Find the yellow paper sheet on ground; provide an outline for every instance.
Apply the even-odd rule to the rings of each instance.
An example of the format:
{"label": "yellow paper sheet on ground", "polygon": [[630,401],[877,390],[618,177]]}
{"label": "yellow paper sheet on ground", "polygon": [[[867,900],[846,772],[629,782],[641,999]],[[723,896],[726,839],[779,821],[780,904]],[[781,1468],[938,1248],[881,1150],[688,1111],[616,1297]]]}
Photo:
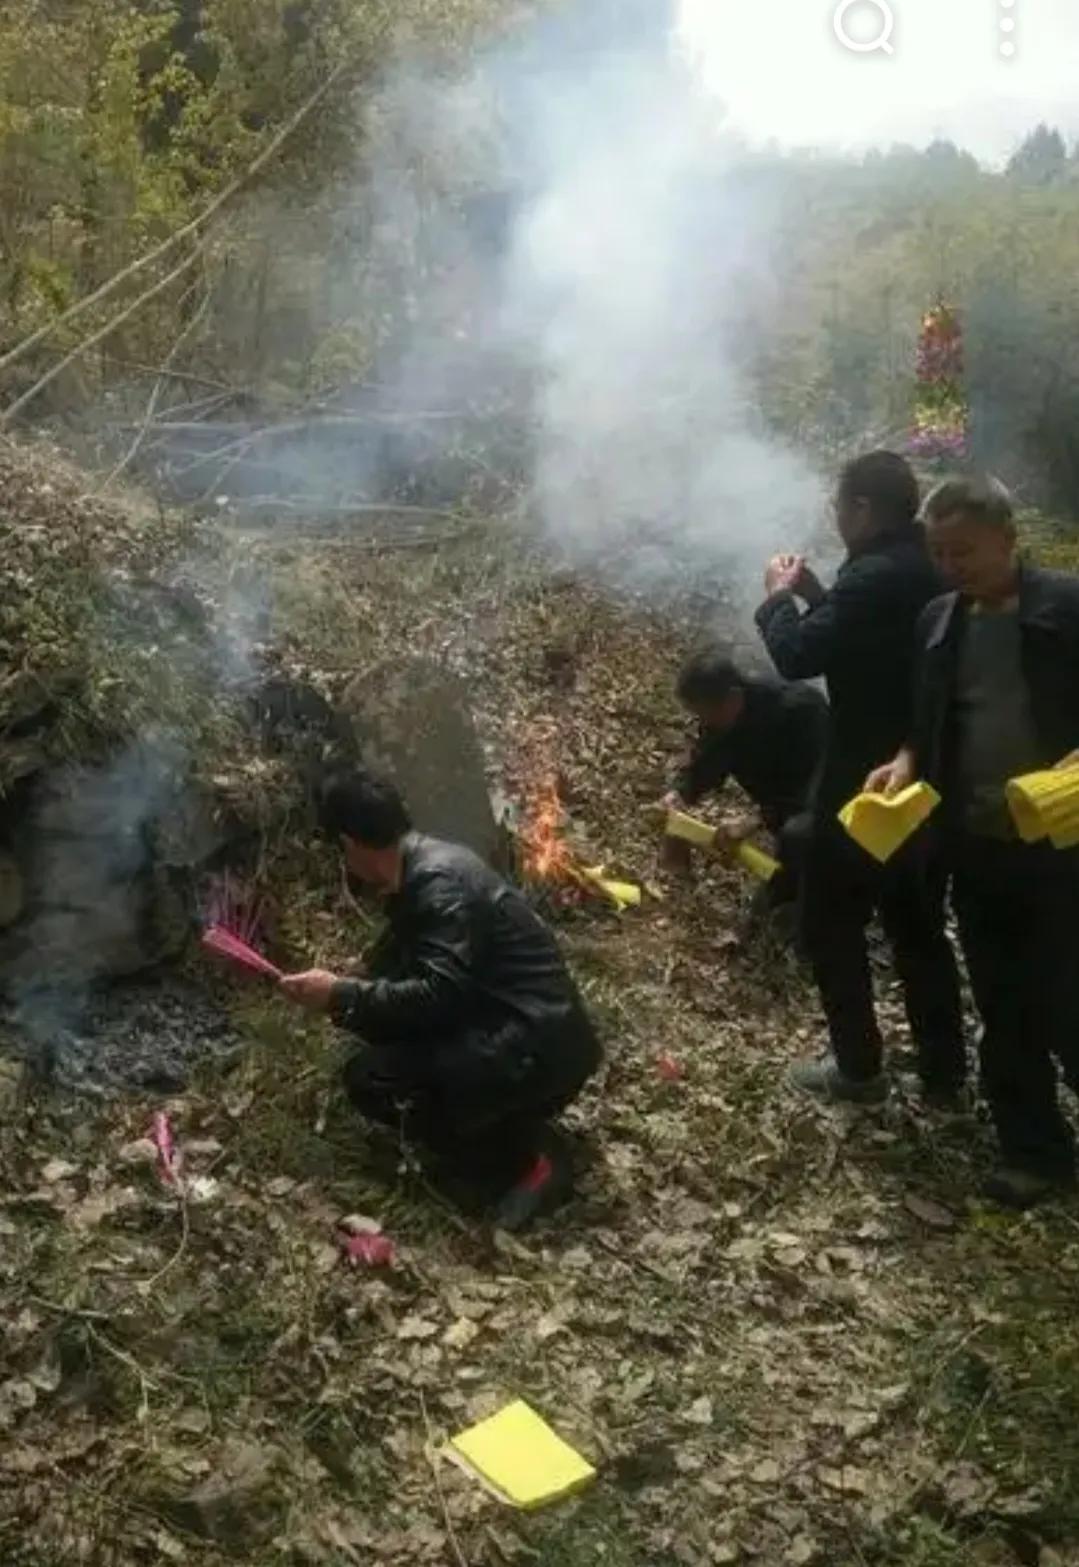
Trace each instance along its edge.
{"label": "yellow paper sheet on ground", "polygon": [[603,892],[616,906],[620,911],[630,907],[637,907],[641,904],[642,896],[640,887],[634,884],[607,878],[604,874],[604,866],[580,867],[578,873],[583,879]]}
{"label": "yellow paper sheet on ground", "polygon": [[1079,767],[1070,766],[1032,773],[1010,780],[1006,787],[1006,797],[1014,822],[1024,842],[1036,842],[1048,836],[1057,849],[1067,849],[1079,846]]}
{"label": "yellow paper sheet on ground", "polygon": [[[717,829],[684,812],[669,811],[665,831],[668,836],[679,838],[699,848],[717,850],[722,853],[732,852],[717,843]],[[733,857],[751,874],[764,881],[770,880],[780,868],[776,860],[750,843],[741,843],[733,851]]]}
{"label": "yellow paper sheet on ground", "polygon": [[769,881],[780,869],[779,863],[773,858],[750,843],[740,843],[735,851],[735,858],[751,874],[764,881]]}
{"label": "yellow paper sheet on ground", "polygon": [[667,836],[681,839],[698,847],[707,849],[715,847],[716,835],[716,828],[688,814],[677,811],[668,811],[665,829]]}
{"label": "yellow paper sheet on ground", "polygon": [[596,1470],[561,1438],[523,1401],[517,1401],[449,1441],[446,1453],[488,1486],[499,1498],[518,1508],[533,1509],[563,1497],[589,1483],[595,1476]]}
{"label": "yellow paper sheet on ground", "polygon": [[861,793],[845,805],[839,812],[839,820],[852,838],[881,864],[889,860],[940,804],[940,797],[930,784],[920,781],[893,795]]}

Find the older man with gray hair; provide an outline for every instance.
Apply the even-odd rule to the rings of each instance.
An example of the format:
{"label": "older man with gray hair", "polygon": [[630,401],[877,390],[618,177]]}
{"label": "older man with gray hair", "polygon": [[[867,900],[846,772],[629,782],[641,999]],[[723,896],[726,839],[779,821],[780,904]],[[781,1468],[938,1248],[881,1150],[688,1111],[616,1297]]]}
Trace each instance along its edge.
{"label": "older man with gray hair", "polygon": [[1023,1208],[1075,1183],[1074,1136],[1057,1103],[1057,1061],[1071,1086],[1079,1089],[1079,849],[1060,850],[1047,841],[1023,843],[1011,818],[1004,791],[1010,779],[1035,770],[1079,765],[1079,579],[1020,562],[1012,498],[997,480],[963,478],[944,482],[927,498],[925,516],[931,554],[953,590],[928,606],[919,623],[914,728],[911,740],[891,763],[872,773],[867,787],[893,793],[922,776],[943,795],[942,820],[963,946],[982,1023],[981,1068],[1004,1159],[987,1187],[987,1196]]}

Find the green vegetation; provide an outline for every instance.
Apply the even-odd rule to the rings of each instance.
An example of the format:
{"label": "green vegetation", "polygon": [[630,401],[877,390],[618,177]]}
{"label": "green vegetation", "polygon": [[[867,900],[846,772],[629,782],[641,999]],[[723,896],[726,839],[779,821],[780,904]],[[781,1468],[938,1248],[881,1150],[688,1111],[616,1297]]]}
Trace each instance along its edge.
{"label": "green vegetation", "polygon": [[[381,350],[418,318],[412,291],[428,264],[404,247],[391,266],[377,236],[369,177],[390,130],[375,110],[384,66],[397,58],[452,73],[475,43],[523,20],[512,0],[404,0],[121,0],[11,0],[0,18],[0,357],[207,209],[340,66],[343,73],[224,215],[6,372],[3,388],[15,396],[67,349],[181,264],[181,275],[50,387],[35,411],[71,412],[95,403],[102,389],[177,354],[176,369],[258,395],[264,408],[291,406],[375,370]],[[912,415],[916,337],[923,312],[940,296],[961,310],[976,460],[1007,473],[1026,503],[1074,517],[1079,483],[1079,162],[1051,128],[1038,127],[1003,171],[989,171],[948,141],[845,160],[823,155],[757,155],[730,174],[736,198],[759,207],[773,235],[770,283],[758,265],[747,279],[738,361],[757,389],[761,416],[783,435],[827,460],[857,444],[904,435]],[[410,169],[438,201],[470,185],[467,170]]]}

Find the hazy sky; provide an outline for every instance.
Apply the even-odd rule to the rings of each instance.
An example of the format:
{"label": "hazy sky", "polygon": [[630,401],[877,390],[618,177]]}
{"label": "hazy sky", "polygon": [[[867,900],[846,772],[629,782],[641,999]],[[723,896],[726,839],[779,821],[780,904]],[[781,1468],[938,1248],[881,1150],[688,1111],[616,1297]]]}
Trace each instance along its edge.
{"label": "hazy sky", "polygon": [[[682,28],[699,59],[708,84],[727,106],[732,124],[755,140],[774,139],[784,144],[859,147],[902,140],[921,144],[940,134],[965,144],[980,157],[993,162],[1007,155],[1024,133],[1042,118],[1056,124],[1072,139],[1079,139],[1079,0],[886,0],[848,0],[842,22],[851,41],[865,44],[886,30],[884,10],[892,12],[891,51],[856,52],[841,44],[833,27],[842,0],[680,0]],[[1001,52],[1001,45],[1012,45],[1011,57]]]}

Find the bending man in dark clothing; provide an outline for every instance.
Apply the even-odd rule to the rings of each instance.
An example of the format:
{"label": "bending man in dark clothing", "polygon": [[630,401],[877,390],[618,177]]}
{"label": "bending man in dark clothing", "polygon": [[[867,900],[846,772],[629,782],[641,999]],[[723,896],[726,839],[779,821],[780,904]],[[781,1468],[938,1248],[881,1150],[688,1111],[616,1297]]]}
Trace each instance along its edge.
{"label": "bending man in dark clothing", "polygon": [[910,728],[915,624],[923,608],[941,589],[917,518],[919,495],[916,477],[902,456],[878,451],[851,462],[841,473],[836,500],[837,523],[848,554],[831,589],[826,591],[800,557],[776,557],[766,573],[767,599],[758,612],[758,625],[778,671],[791,680],[826,676],[830,700],[829,736],[806,861],[803,907],[803,941],[811,960],[829,1026],[832,1056],[796,1067],[791,1077],[798,1087],[825,1098],[874,1103],[886,1097],[881,1035],[875,1015],[866,928],[878,912],[894,950],[924,1090],[930,1099],[953,1102],[963,1087],[966,1069],[957,968],[944,925],[945,877],[924,831],[882,868],[849,839],[836,819],[841,806],[862,789],[876,751],[893,756]]}
{"label": "bending man in dark clothing", "polygon": [[499,1227],[516,1230],[569,1195],[569,1152],[548,1122],[571,1102],[600,1063],[601,1046],[552,935],[524,899],[469,850],[414,832],[404,804],[391,785],[363,776],[346,776],[329,782],[322,798],[323,827],[342,844],[347,872],[381,898],[388,925],[364,980],[348,980],[317,970],[283,979],[283,992],[362,1037],[364,1043],[345,1068],[345,1086],[356,1108],[373,1120],[396,1127],[459,1170],[500,1192],[495,1218]]}
{"label": "bending man in dark clothing", "polygon": [[[811,794],[824,757],[828,718],[825,698],[810,686],[745,675],[719,650],[705,650],[693,656],[683,668],[678,684],[678,698],[699,723],[699,734],[689,758],[665,803],[673,809],[691,808],[708,793],[719,792],[732,777],[757,807],[762,825],[775,837],[781,870],[768,885],[768,901],[773,907],[793,902],[798,894],[802,863],[809,834]],[[757,826],[751,817],[721,827],[721,834],[732,844],[747,836]],[[691,846],[673,837],[666,842],[667,861],[676,868],[687,862]]]}
{"label": "bending man in dark clothing", "polygon": [[1076,1183],[1075,1136],[1058,1103],[1057,1061],[1071,1087],[1079,1088],[1079,849],[1059,850],[1048,841],[1021,842],[1006,804],[1005,785],[1014,776],[1059,766],[1079,766],[1079,578],[1018,564],[1012,502],[996,482],[961,479],[944,483],[928,498],[926,515],[931,549],[954,591],[931,603],[919,623],[915,714],[910,746],[869,778],[869,787],[895,792],[922,775],[942,793],[941,822],[954,878],[954,898],[974,996],[984,1026],[980,1044],[982,1078],[1001,1146],[1002,1164],[986,1186],[987,1196],[1023,1208]]}

